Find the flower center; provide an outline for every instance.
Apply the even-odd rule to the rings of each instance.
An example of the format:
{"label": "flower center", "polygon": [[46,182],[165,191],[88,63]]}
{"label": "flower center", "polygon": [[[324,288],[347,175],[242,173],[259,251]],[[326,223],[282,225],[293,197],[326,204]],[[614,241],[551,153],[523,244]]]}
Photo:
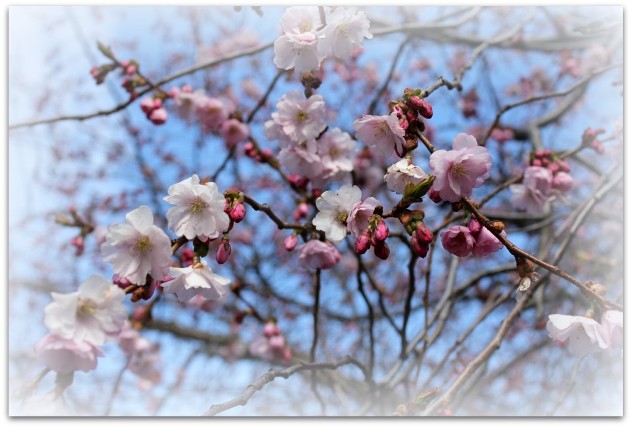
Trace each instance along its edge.
{"label": "flower center", "polygon": [[467,173],[466,169],[464,165],[460,163],[458,163],[451,166],[450,171],[451,175],[458,178],[463,177],[467,175]]}
{"label": "flower center", "polygon": [[136,241],[135,247],[138,251],[139,253],[144,254],[148,252],[152,247],[152,244],[148,236],[144,235],[141,238]]}
{"label": "flower center", "polygon": [[310,29],[311,31],[311,22],[308,20],[304,20],[299,24],[299,28],[300,32],[308,32]]}
{"label": "flower center", "polygon": [[342,211],[338,213],[336,219],[337,221],[345,225],[348,218],[348,213],[343,211]]}
{"label": "flower center", "polygon": [[199,197],[197,197],[190,205],[190,209],[192,214],[198,214],[208,207],[208,205]]}
{"label": "flower center", "polygon": [[304,111],[300,110],[299,110],[296,115],[296,119],[299,121],[304,121],[308,119],[310,117]]}
{"label": "flower center", "polygon": [[389,126],[388,126],[387,122],[384,121],[378,125],[375,129],[374,136],[377,137],[383,137],[387,135],[389,130]]}
{"label": "flower center", "polygon": [[92,302],[91,301],[79,299],[78,301],[77,312],[77,316],[80,317],[85,317],[94,315],[95,312],[96,314],[96,308]]}

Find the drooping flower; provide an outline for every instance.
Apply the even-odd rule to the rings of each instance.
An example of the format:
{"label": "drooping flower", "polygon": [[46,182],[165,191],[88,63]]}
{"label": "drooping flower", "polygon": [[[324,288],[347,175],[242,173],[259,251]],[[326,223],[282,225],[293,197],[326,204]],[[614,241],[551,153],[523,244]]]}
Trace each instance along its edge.
{"label": "drooping flower", "polygon": [[489,175],[492,163],[492,158],[485,147],[478,146],[475,137],[461,133],[454,138],[451,151],[437,150],[431,154],[429,163],[433,174],[436,178],[432,187],[444,201],[457,202],[462,198],[471,196],[473,188],[480,187]]}
{"label": "drooping flower", "polygon": [[90,342],[82,340],[63,338],[55,334],[48,334],[37,343],[35,347],[37,358],[50,369],[62,374],[68,374],[78,370],[86,372],[90,371],[96,368],[97,364],[97,358],[104,355],[97,346]]}
{"label": "drooping flower", "polygon": [[337,7],[326,16],[327,24],[324,30],[324,36],[320,43],[320,49],[323,54],[328,54],[330,51],[334,56],[343,60],[349,59],[356,48],[360,47],[364,38],[371,39],[372,35],[369,30],[371,24],[363,12],[353,8]]}
{"label": "drooping flower", "polygon": [[455,225],[440,233],[442,246],[449,252],[460,257],[464,257],[471,254],[475,245],[475,240],[471,233],[470,229],[466,226]]}
{"label": "drooping flower", "polygon": [[293,141],[299,143],[305,140],[314,140],[326,127],[326,123],[324,119],[324,101],[321,95],[313,95],[307,98],[298,89],[287,93],[276,103],[277,111],[272,114],[272,118],[282,129],[285,134]]}
{"label": "drooping flower", "polygon": [[422,181],[428,178],[428,175],[419,167],[413,164],[407,159],[402,159],[387,168],[387,172],[384,177],[388,189],[393,192],[403,195],[407,184],[417,185]]}
{"label": "drooping flower", "polygon": [[550,338],[562,341],[569,340],[569,349],[572,354],[576,356],[581,357],[589,353],[598,351],[608,348],[608,342],[606,334],[600,323],[593,319],[581,316],[576,316],[557,314],[550,315],[546,327]]}
{"label": "drooping flower", "polygon": [[184,268],[169,268],[169,276],[174,278],[162,285],[165,293],[174,293],[180,302],[184,302],[188,301],[196,295],[200,295],[209,300],[218,300],[228,293],[230,280],[213,272],[205,263],[201,262]]}
{"label": "drooping flower", "polygon": [[535,166],[531,166],[525,169],[523,183],[510,185],[510,189],[512,193],[512,202],[514,207],[522,210],[526,210],[528,214],[535,215],[543,214],[546,205],[550,197],[550,192],[552,185],[552,173],[546,168]]}
{"label": "drooping flower", "polygon": [[313,224],[318,230],[323,231],[328,239],[334,242],[339,242],[343,240],[347,233],[347,221],[353,209],[357,203],[361,202],[362,193],[360,188],[356,186],[348,184],[343,186],[338,191],[325,191],[316,201],[316,206],[319,211],[313,220]]}
{"label": "drooping flower", "polygon": [[364,230],[368,228],[370,218],[373,214],[375,208],[381,204],[376,198],[369,197],[361,202],[354,205],[347,219],[347,228],[355,238],[358,238]]}
{"label": "drooping flower", "polygon": [[401,127],[396,113],[392,112],[391,114],[382,116],[364,115],[353,122],[353,128],[356,132],[356,137],[364,142],[368,146],[372,148],[381,156],[385,158],[391,156],[393,149],[400,157],[404,152],[405,136],[405,130]]}
{"label": "drooping flower", "polygon": [[[469,226],[472,235],[475,240],[475,244],[472,251],[474,255],[481,256],[486,256],[499,250],[503,247],[502,242],[485,227],[480,224],[476,219],[471,219]],[[507,237],[504,230],[500,233],[503,237]]]}
{"label": "drooping flower", "polygon": [[341,255],[335,246],[329,242],[323,242],[316,239],[312,239],[297,248],[299,262],[303,267],[313,269],[329,269],[338,263],[341,259]]}
{"label": "drooping flower", "polygon": [[120,332],[127,318],[127,312],[123,303],[125,293],[121,289],[100,276],[93,275],[81,284],[76,292],[63,294],[52,292],[53,301],[45,309],[45,324],[52,332],[60,338],[88,342],[98,346],[104,343],[106,339],[116,335]]}
{"label": "drooping flower", "polygon": [[110,226],[105,241],[100,247],[105,261],[112,264],[114,272],[122,278],[126,278],[133,283],[141,286],[145,284],[147,274],[158,280],[162,279],[170,263],[171,257],[171,242],[167,235],[158,227],[153,224],[153,215],[150,208],[144,205],[126,214],[126,223],[117,223]]}
{"label": "drooping flower", "polygon": [[200,184],[199,176],[195,175],[169,187],[168,194],[164,199],[168,203],[175,205],[167,211],[168,226],[178,235],[182,235],[189,239],[199,238],[203,241],[216,238],[229,228],[230,220],[228,215],[224,212],[225,198],[213,181],[205,184]]}

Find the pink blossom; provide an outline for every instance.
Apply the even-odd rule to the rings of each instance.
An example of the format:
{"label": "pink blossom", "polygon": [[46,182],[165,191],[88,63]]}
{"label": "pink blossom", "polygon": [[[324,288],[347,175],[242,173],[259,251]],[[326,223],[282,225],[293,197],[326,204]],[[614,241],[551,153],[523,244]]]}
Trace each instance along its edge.
{"label": "pink blossom", "polygon": [[231,147],[235,145],[240,142],[246,141],[250,134],[248,126],[240,121],[235,119],[228,119],[221,124],[220,130],[220,134],[225,141],[228,147]]}
{"label": "pink blossom", "polygon": [[552,185],[552,174],[548,169],[536,166],[531,166],[525,169],[523,183],[510,185],[510,189],[512,193],[512,202],[516,209],[526,210],[528,214],[537,215],[543,213],[546,205],[549,199],[549,195]]}
{"label": "pink blossom", "polygon": [[489,175],[492,163],[492,158],[485,147],[478,146],[475,137],[462,133],[454,137],[451,151],[438,150],[431,154],[429,163],[433,173],[436,177],[432,188],[438,192],[442,199],[452,202],[458,202],[461,198],[471,196],[473,188],[480,187]]}
{"label": "pink blossom", "polygon": [[320,24],[320,18],[318,8],[314,6],[295,6],[287,9],[281,17],[281,27],[283,34],[274,43],[274,63],[277,67],[287,70],[295,68],[298,73],[310,71],[319,68],[321,60],[325,57],[318,52],[318,43],[322,33],[318,28]]}
{"label": "pink blossom", "polygon": [[355,238],[359,237],[363,230],[368,228],[370,218],[373,214],[376,207],[380,205],[380,202],[376,199],[372,197],[369,197],[361,202],[354,205],[347,219],[347,226],[349,230]]}
{"label": "pink blossom", "polygon": [[285,250],[289,251],[293,251],[298,243],[298,239],[296,235],[292,233],[284,239],[284,246]]}
{"label": "pink blossom", "polygon": [[587,317],[556,314],[551,314],[546,326],[550,338],[562,341],[569,340],[569,349],[572,354],[578,357],[581,357],[589,353],[598,351],[608,348],[608,338],[607,333],[597,321]]}
{"label": "pink blossom", "polygon": [[332,12],[328,13],[326,17],[327,25],[324,29],[324,36],[320,42],[320,52],[326,55],[330,52],[336,57],[345,60],[351,58],[353,51],[360,46],[364,38],[371,39],[372,35],[369,30],[370,23],[363,11],[360,11],[353,7],[349,8],[343,7],[336,7]]}
{"label": "pink blossom", "polygon": [[401,127],[396,113],[392,112],[389,116],[379,116],[365,115],[353,122],[353,128],[356,132],[356,137],[364,142],[368,146],[372,148],[382,157],[389,157],[394,149],[400,157],[404,152],[405,138],[404,140],[405,130]]}
{"label": "pink blossom", "polygon": [[554,175],[551,183],[552,189],[557,190],[561,192],[565,192],[569,191],[572,187],[574,182],[572,176],[565,172],[559,172]]}
{"label": "pink blossom", "polygon": [[[325,191],[316,201],[316,206],[319,211],[314,218],[312,222],[316,229],[323,231],[328,239],[334,242],[339,242],[343,240],[347,233],[347,221],[356,205],[361,202],[362,193],[359,187],[348,184],[343,186],[337,191]],[[361,214],[358,220],[362,224],[357,224],[356,231],[358,236],[367,226],[368,219],[366,217],[364,222],[365,210],[371,208],[367,205],[361,207]],[[360,213],[359,211],[354,213],[356,217]],[[369,215],[373,215],[371,210]]]}
{"label": "pink blossom", "polygon": [[95,345],[102,345],[108,338],[119,334],[127,318],[127,312],[123,303],[125,294],[119,287],[115,286],[109,281],[97,275],[93,275],[80,285],[78,291],[64,294],[52,292],[53,301],[45,309],[45,325],[56,335],[61,338],[90,342]]}
{"label": "pink blossom", "polygon": [[152,111],[148,116],[149,120],[156,125],[160,125],[165,123],[167,121],[168,115],[167,111],[163,108],[157,108]]}
{"label": "pink blossom", "polygon": [[470,228],[458,225],[454,225],[441,233],[440,235],[443,246],[448,252],[460,257],[464,257],[471,254],[475,245],[475,240],[471,233]]}
{"label": "pink blossom", "polygon": [[90,342],[82,340],[63,338],[54,334],[48,334],[36,344],[35,349],[38,359],[50,369],[62,374],[67,374],[78,370],[86,372],[90,371],[96,368],[97,364],[97,358],[104,355],[97,346]]}
{"label": "pink blossom", "polygon": [[607,340],[610,347],[616,347],[623,344],[623,314],[621,311],[611,310],[607,310],[602,316],[601,320],[601,324],[603,329],[606,333]]}
{"label": "pink blossom", "polygon": [[349,172],[353,170],[353,159],[355,152],[356,143],[348,133],[341,131],[338,127],[326,132],[318,142],[317,147],[317,152],[320,157],[323,170],[322,178],[325,179],[331,178],[340,172]]}
{"label": "pink blossom", "polygon": [[281,149],[278,155],[278,159],[281,166],[288,174],[299,174],[310,179],[315,179],[321,177],[323,174],[323,165],[320,156],[319,156],[300,145],[290,147]]}
{"label": "pink blossom", "polygon": [[284,134],[288,136],[292,141],[299,143],[305,140],[314,140],[326,128],[326,123],[324,120],[324,101],[321,95],[312,95],[307,99],[302,92],[295,90],[284,95],[276,104],[277,111],[271,114],[273,121],[281,127]]}
{"label": "pink blossom", "polygon": [[[500,240],[495,237],[486,227],[481,227],[480,231],[475,238],[475,245],[473,249],[473,254],[479,256],[486,256],[499,250],[503,247],[503,245]],[[503,230],[500,234],[506,238],[506,234]]]}
{"label": "pink blossom", "polygon": [[196,295],[200,295],[210,300],[219,300],[226,294],[229,289],[230,280],[213,272],[203,261],[199,263],[185,268],[170,268],[168,275],[174,279],[163,284],[164,293],[174,293],[180,302],[186,302]]}
{"label": "pink blossom", "polygon": [[224,264],[228,259],[231,253],[231,247],[228,239],[224,238],[221,242],[217,249],[216,256],[216,261],[220,264]]}
{"label": "pink blossom", "polygon": [[420,167],[414,165],[407,159],[401,159],[396,163],[387,168],[387,172],[384,177],[384,180],[387,184],[388,189],[393,192],[403,195],[408,184],[416,185],[429,177]]}
{"label": "pink blossom", "polygon": [[198,90],[194,92],[186,90],[181,90],[178,88],[173,88],[178,90],[173,95],[173,103],[177,114],[183,119],[189,122],[195,115],[204,111],[204,103],[209,98],[205,95],[203,90]]}
{"label": "pink blossom", "polygon": [[329,242],[323,242],[316,239],[313,239],[297,248],[299,255],[299,262],[303,267],[313,269],[329,269],[339,262],[341,258],[339,251]]}
{"label": "pink blossom", "polygon": [[104,260],[112,264],[115,273],[122,278],[126,278],[132,282],[141,286],[145,284],[147,273],[156,279],[162,279],[171,261],[171,242],[167,235],[158,227],[153,224],[153,215],[149,207],[143,205],[125,215],[126,223],[122,224],[118,223],[109,227],[105,242],[101,246],[101,250]]}
{"label": "pink blossom", "polygon": [[201,122],[205,131],[217,131],[223,122],[228,119],[229,111],[225,103],[221,99],[204,97],[197,100],[195,104],[196,114]]}
{"label": "pink blossom", "polygon": [[168,190],[168,196],[164,197],[165,201],[173,205],[167,212],[168,226],[178,235],[182,235],[191,240],[198,236],[202,241],[216,238],[222,233],[228,230],[230,222],[228,215],[224,212],[225,198],[213,181],[202,185],[198,176],[194,173],[191,177],[170,186]]}

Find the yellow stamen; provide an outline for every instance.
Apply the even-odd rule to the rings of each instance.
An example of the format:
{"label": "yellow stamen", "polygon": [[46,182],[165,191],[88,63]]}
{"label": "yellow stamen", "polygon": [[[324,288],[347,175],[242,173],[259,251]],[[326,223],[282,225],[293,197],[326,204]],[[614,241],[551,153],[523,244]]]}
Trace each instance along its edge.
{"label": "yellow stamen", "polygon": [[152,244],[148,236],[144,235],[137,241],[135,247],[139,252],[143,254],[147,252],[152,248]]}
{"label": "yellow stamen", "polygon": [[460,163],[456,163],[458,164],[454,164],[450,169],[450,172],[452,176],[460,178],[466,176],[467,174],[466,168]]}
{"label": "yellow stamen", "polygon": [[196,214],[200,213],[201,212],[208,206],[202,199],[198,197],[192,202],[191,203],[191,213]]}

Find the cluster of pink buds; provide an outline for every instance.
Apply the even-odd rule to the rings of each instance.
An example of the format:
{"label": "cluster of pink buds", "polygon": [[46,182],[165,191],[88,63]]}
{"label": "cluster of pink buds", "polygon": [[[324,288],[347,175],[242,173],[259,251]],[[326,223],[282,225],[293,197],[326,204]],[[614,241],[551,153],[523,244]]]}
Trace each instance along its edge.
{"label": "cluster of pink buds", "polygon": [[559,158],[557,154],[549,149],[532,152],[531,154],[530,165],[548,169],[552,174],[552,180],[551,184],[552,188],[561,192],[567,192],[573,187],[573,177],[569,174],[570,170],[569,164],[565,161]]}
{"label": "cluster of pink buds", "polygon": [[309,212],[309,208],[307,204],[307,203],[302,202],[298,204],[294,210],[293,215],[294,220],[298,221],[298,220],[306,218]]}
{"label": "cluster of pink buds", "polygon": [[433,233],[422,221],[418,221],[415,229],[412,234],[411,243],[411,247],[414,253],[420,257],[424,259],[427,255],[429,250],[429,246],[433,241]]}
{"label": "cluster of pink buds", "polygon": [[77,236],[70,240],[71,245],[75,247],[75,256],[79,256],[83,254],[84,248],[84,238],[81,234]]}
{"label": "cluster of pink buds", "polygon": [[224,212],[228,215],[232,223],[237,223],[241,222],[244,218],[246,213],[244,202],[244,197],[240,192],[232,190],[228,190],[224,192],[225,200]]}
{"label": "cluster of pink buds", "polygon": [[163,100],[158,97],[153,98],[149,97],[142,100],[140,104],[140,108],[146,115],[149,120],[156,125],[162,125],[167,121],[168,115],[167,111],[163,107]]}
{"label": "cluster of pink buds", "polygon": [[259,350],[257,355],[269,360],[279,360],[286,364],[290,363],[292,356],[292,351],[286,344],[284,336],[282,334],[280,329],[274,321],[268,321],[263,328],[263,336],[261,340],[259,340]]}
{"label": "cluster of pink buds", "polygon": [[423,119],[431,119],[433,116],[433,109],[431,105],[427,100],[423,99],[423,91],[420,89],[405,88],[402,101],[394,101],[389,104],[392,112],[396,114],[399,126],[405,131],[405,136],[404,153],[397,153],[401,158],[407,152],[414,150],[418,145],[417,133],[425,131],[425,124]]}
{"label": "cluster of pink buds", "polygon": [[255,160],[260,163],[267,163],[273,156],[272,150],[265,148],[267,149],[260,150],[251,142],[247,142],[244,146],[244,152],[246,156]]}
{"label": "cluster of pink buds", "polygon": [[136,74],[138,70],[138,65],[136,61],[132,60],[130,61],[122,61],[120,62],[120,66],[124,75],[132,76]]}
{"label": "cluster of pink buds", "polygon": [[598,138],[598,135],[605,133],[605,129],[598,129],[594,130],[588,127],[584,132],[582,136],[582,146],[586,147],[590,147],[600,154],[604,154],[604,147],[602,143]]}
{"label": "cluster of pink buds", "polygon": [[365,254],[371,246],[374,248],[374,254],[379,258],[384,260],[388,258],[390,253],[390,249],[385,240],[389,237],[389,229],[383,218],[379,215],[374,215],[370,218],[368,227],[361,232],[355,242],[355,249],[358,254]]}

